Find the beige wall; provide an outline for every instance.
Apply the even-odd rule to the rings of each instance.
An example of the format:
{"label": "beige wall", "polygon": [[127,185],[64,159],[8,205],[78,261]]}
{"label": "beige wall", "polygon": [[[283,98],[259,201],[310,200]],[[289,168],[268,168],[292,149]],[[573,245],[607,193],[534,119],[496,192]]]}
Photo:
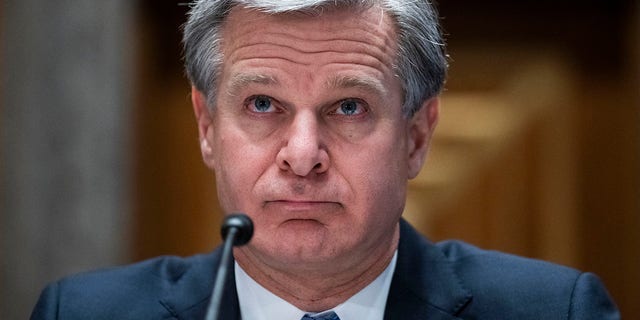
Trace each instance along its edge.
{"label": "beige wall", "polygon": [[23,0],[1,2],[0,87],[0,252],[0,311],[3,319],[27,319],[39,293],[46,283],[70,273],[129,261],[130,233],[129,187],[130,162],[128,158],[131,115],[130,60],[128,56],[131,46],[128,40],[133,13],[128,1],[67,1]]}

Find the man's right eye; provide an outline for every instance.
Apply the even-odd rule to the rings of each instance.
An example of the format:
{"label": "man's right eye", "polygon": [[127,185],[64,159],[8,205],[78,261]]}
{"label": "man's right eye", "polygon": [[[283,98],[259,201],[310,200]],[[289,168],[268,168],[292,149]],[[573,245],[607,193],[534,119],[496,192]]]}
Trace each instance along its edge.
{"label": "man's right eye", "polygon": [[271,97],[265,96],[259,95],[261,96],[256,96],[248,100],[247,107],[250,111],[260,113],[275,112]]}

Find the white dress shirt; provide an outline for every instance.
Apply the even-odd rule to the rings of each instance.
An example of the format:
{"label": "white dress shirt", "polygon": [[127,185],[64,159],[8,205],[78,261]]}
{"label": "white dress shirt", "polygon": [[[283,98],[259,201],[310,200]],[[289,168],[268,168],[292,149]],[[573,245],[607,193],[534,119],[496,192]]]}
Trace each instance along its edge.
{"label": "white dress shirt", "polygon": [[[241,316],[242,320],[300,320],[307,312],[301,310],[267,290],[250,277],[236,262],[235,267],[235,281],[238,294]],[[397,258],[397,250],[391,261],[385,270],[372,282],[360,291],[341,304],[332,309],[339,316],[340,320],[383,320],[386,303]]]}

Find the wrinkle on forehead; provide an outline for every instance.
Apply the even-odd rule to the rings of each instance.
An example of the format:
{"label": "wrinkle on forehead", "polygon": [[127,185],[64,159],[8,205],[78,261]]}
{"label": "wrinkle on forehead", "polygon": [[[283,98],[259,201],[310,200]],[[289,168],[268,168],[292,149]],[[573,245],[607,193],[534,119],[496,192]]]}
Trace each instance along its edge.
{"label": "wrinkle on forehead", "polygon": [[[310,58],[301,56],[300,53],[305,54],[338,53],[353,54],[360,53],[376,59],[387,67],[393,67],[397,50],[395,25],[390,17],[384,13],[383,9],[377,7],[366,11],[356,11],[347,9],[343,11],[332,10],[321,15],[303,17],[299,15],[287,14],[270,15],[255,11],[241,8],[234,8],[225,24],[223,32],[223,49],[227,59],[226,63],[233,63],[236,55],[252,54],[259,58],[275,58],[288,60]],[[309,61],[296,61],[302,64],[309,64]]]}

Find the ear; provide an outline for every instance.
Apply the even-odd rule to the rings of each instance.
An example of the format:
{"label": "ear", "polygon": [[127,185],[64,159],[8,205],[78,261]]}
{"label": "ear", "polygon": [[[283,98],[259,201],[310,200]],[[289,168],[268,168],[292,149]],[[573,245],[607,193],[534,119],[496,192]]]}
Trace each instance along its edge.
{"label": "ear", "polygon": [[412,179],[416,177],[420,171],[425,161],[428,150],[430,145],[431,139],[437,123],[439,115],[440,101],[438,97],[434,97],[424,102],[420,110],[415,113],[413,117],[409,121],[409,125],[408,164],[408,178]]}
{"label": "ear", "polygon": [[206,96],[192,85],[191,98],[195,116],[197,122],[201,152],[204,162],[209,168],[213,169],[214,162],[212,145],[213,131],[212,125],[213,125],[212,117],[208,108]]}

